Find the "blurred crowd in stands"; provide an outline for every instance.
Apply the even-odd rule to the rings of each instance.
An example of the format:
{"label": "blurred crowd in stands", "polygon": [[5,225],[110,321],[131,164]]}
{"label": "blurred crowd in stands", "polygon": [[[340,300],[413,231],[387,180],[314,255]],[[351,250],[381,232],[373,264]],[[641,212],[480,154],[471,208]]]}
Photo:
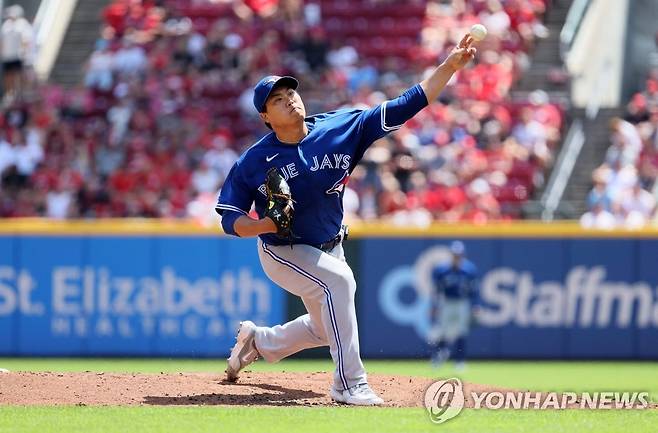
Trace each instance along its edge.
{"label": "blurred crowd in stands", "polygon": [[649,74],[644,90],[635,94],[627,104],[624,118],[615,118],[610,121],[611,144],[606,153],[604,161],[592,174],[593,187],[587,198],[588,211],[581,217],[581,225],[589,228],[610,229],[619,228],[636,229],[644,226],[648,223],[658,223],[658,214],[656,208],[658,191],[658,69],[653,69]]}
{"label": "blurred crowd in stands", "polygon": [[266,74],[289,74],[301,79],[300,93],[310,114],[347,106],[367,107],[396,96],[422,78],[477,21],[486,24],[490,36],[478,45],[479,53],[474,64],[451,80],[439,103],[427,108],[397,132],[375,143],[352,175],[344,200],[348,220],[381,218],[405,225],[428,225],[432,220],[484,222],[522,217],[521,206],[543,182],[562,129],[563,113],[541,90],[531,94],[528,100],[511,101],[510,88],[528,66],[529,55],[537,39],[548,36],[542,20],[551,0],[409,0],[403,8],[393,0],[114,0],[102,13],[104,23],[78,86],[65,90],[51,83],[35,84],[5,98],[0,118],[0,217],[46,216],[56,218],[140,217],[193,217],[213,224],[215,199],[229,168],[242,151],[267,132],[251,105],[253,84]]}

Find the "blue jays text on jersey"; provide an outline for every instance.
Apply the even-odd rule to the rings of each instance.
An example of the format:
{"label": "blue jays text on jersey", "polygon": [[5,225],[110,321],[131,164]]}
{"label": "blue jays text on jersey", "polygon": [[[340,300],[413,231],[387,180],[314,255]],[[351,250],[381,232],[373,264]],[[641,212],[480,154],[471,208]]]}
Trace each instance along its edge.
{"label": "blue jays text on jersey", "polygon": [[468,299],[475,303],[478,298],[477,270],[474,264],[463,258],[458,266],[454,266],[452,263],[435,268],[432,274],[432,278],[437,292],[444,295],[446,299]]}
{"label": "blue jays text on jersey", "polygon": [[[309,134],[295,146],[279,141],[274,133],[268,134],[242,154],[229,173],[222,188],[216,209],[222,216],[222,227],[226,233],[236,235],[232,225],[239,216],[248,214],[253,204],[259,217],[263,218],[266,207],[265,174],[272,167],[276,167],[289,184],[295,204],[295,212],[292,229],[296,237],[293,243],[316,245],[332,240],[339,232],[343,217],[342,196],[349,176],[369,146],[376,140],[397,129],[429,103],[419,84],[406,91],[399,97],[367,110],[346,109],[310,116],[305,119]],[[282,245],[290,243],[274,234],[264,234],[259,237],[266,243],[272,245]]]}

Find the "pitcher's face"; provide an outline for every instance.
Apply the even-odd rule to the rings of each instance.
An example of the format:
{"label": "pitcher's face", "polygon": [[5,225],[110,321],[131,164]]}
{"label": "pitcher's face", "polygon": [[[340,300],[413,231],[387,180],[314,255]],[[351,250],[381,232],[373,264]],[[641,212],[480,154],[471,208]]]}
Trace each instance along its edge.
{"label": "pitcher's face", "polygon": [[294,89],[287,87],[281,87],[274,90],[270,95],[265,104],[266,111],[260,114],[262,119],[274,128],[279,127],[285,127],[293,125],[303,120],[306,116],[306,110],[300,95]]}

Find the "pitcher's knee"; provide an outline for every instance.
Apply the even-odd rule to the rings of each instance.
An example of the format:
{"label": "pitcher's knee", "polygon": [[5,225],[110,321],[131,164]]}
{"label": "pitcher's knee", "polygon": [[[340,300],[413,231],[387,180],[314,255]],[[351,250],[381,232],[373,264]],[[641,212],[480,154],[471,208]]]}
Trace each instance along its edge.
{"label": "pitcher's knee", "polygon": [[311,333],[316,340],[316,342],[320,345],[326,345],[328,341],[324,330],[321,326],[317,326],[314,322],[311,327],[309,329]]}
{"label": "pitcher's knee", "polygon": [[330,289],[333,292],[337,292],[343,294],[348,294],[349,298],[353,298],[356,291],[356,282],[353,275],[350,271],[349,273],[340,274],[336,276],[333,280]]}

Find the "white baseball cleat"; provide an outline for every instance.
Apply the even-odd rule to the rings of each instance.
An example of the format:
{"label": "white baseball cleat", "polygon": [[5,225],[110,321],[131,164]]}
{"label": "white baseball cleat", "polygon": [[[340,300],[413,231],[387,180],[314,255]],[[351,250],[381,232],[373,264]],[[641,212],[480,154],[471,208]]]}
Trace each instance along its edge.
{"label": "white baseball cleat", "polygon": [[370,388],[368,384],[360,384],[347,389],[348,390],[338,391],[332,386],[330,393],[333,400],[340,403],[364,406],[369,406],[380,405],[384,403],[383,399],[376,395],[374,391]]}
{"label": "white baseball cleat", "polygon": [[236,339],[236,343],[232,349],[229,357],[227,360],[226,376],[228,381],[235,382],[238,378],[239,372],[245,367],[258,359],[259,355],[255,345],[255,337],[256,325],[250,321],[245,321],[240,323]]}

